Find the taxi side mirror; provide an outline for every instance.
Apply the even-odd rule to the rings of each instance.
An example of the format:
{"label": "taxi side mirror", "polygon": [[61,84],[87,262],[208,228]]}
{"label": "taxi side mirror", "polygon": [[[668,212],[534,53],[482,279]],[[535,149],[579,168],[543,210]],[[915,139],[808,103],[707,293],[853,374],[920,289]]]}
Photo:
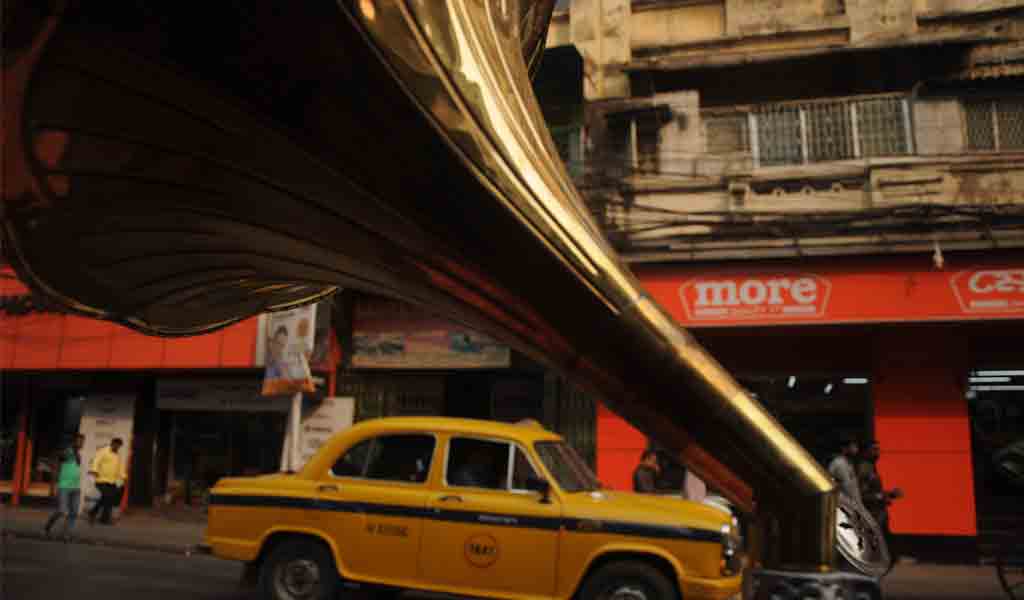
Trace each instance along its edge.
{"label": "taxi side mirror", "polygon": [[538,492],[541,496],[541,503],[550,503],[550,483],[545,479],[531,476],[526,479],[526,489],[532,491]]}

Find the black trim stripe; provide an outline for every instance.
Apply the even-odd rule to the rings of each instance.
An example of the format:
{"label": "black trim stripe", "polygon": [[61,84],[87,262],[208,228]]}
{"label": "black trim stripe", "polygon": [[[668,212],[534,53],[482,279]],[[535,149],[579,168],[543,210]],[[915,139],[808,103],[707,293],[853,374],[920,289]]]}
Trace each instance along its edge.
{"label": "black trim stripe", "polygon": [[697,541],[722,542],[723,535],[716,531],[692,528],[630,522],[566,518],[563,522],[567,530],[582,533],[606,533],[633,536],[649,537],[663,539],[681,539]]}
{"label": "black trim stripe", "polygon": [[433,508],[424,508],[361,502],[349,502],[296,497],[211,494],[209,504],[215,506],[265,507],[289,508],[370,514],[374,515],[418,518],[461,523],[477,523],[494,526],[527,528],[545,530],[557,530],[562,528],[575,533],[599,533],[667,539],[677,539],[707,542],[723,542],[723,536],[719,531],[631,522],[572,518],[540,517]]}

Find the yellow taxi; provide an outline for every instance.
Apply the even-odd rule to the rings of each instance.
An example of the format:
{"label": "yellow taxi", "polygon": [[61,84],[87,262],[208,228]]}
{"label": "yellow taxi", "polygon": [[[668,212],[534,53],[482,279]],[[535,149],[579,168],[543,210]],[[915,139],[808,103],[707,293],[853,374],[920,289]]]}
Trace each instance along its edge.
{"label": "yellow taxi", "polygon": [[737,598],[741,587],[739,544],[729,513],[709,506],[680,500],[602,490],[589,468],[560,437],[535,423],[511,424],[444,418],[388,418],[363,422],[330,439],[299,473],[223,479],[211,490],[206,541],[214,556],[243,562],[266,600],[330,600],[342,586],[364,585],[383,590],[418,590],[468,596],[509,599],[654,600]]}

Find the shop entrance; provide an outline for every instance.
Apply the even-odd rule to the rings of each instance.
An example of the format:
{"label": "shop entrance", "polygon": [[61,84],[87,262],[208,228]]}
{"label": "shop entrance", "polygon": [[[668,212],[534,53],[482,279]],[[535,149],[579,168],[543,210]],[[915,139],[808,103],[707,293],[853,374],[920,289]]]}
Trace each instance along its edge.
{"label": "shop entrance", "polygon": [[1019,368],[981,368],[970,373],[966,394],[971,426],[972,457],[975,482],[975,493],[979,533],[1019,530],[1024,524],[1024,459],[1024,364]]}
{"label": "shop entrance", "polygon": [[49,392],[37,391],[42,397],[34,397],[30,405],[28,437],[32,442],[31,455],[27,456],[29,460],[29,473],[28,484],[24,491],[25,495],[48,497],[54,495],[59,454],[61,450],[69,445],[79,430],[84,399],[82,396],[66,394],[54,391]]}
{"label": "shop entrance", "polygon": [[817,373],[741,376],[740,381],[811,454],[825,468],[836,453],[843,437],[852,436],[862,441],[873,438],[873,415],[869,379],[862,373],[853,372],[824,374]]}
{"label": "shop entrance", "polygon": [[[23,483],[22,496],[50,497],[55,487],[55,472],[60,451],[69,445],[79,429],[84,398],[79,394],[54,385],[43,387],[31,375],[11,374],[3,378],[1,391],[3,395],[0,435],[0,493],[12,493],[15,478]],[[23,462],[17,465],[17,445],[23,417],[25,420]]]}
{"label": "shop entrance", "polygon": [[279,470],[286,425],[286,414],[277,412],[249,413],[231,412],[167,411],[162,414],[162,419],[168,421],[170,448],[168,462],[165,501],[172,504],[202,505],[209,489],[222,477],[255,475],[273,473]]}

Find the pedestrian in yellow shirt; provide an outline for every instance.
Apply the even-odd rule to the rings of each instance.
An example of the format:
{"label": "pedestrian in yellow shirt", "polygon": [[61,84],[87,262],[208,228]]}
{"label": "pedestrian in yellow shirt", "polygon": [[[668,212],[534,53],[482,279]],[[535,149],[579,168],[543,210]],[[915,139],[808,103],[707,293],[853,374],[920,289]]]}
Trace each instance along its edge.
{"label": "pedestrian in yellow shirt", "polygon": [[123,444],[121,438],[114,438],[108,446],[100,449],[97,453],[92,462],[88,473],[94,477],[97,488],[101,495],[100,499],[88,513],[89,523],[94,524],[99,513],[101,524],[112,524],[111,513],[120,496],[120,488],[126,479],[124,463],[118,453]]}

